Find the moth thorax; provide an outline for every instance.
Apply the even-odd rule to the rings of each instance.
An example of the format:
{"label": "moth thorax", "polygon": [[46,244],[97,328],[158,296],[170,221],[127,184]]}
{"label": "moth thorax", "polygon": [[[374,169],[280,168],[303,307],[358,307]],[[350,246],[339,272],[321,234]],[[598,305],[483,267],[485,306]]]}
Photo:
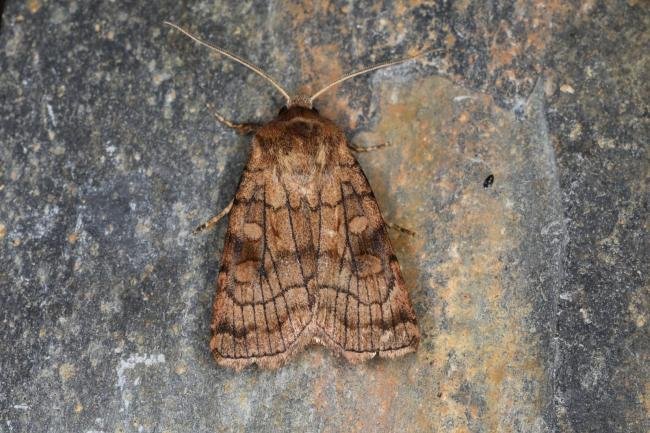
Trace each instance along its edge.
{"label": "moth thorax", "polygon": [[300,94],[292,96],[289,102],[289,107],[293,106],[297,106],[304,107],[310,109],[312,108],[312,99],[308,96]]}

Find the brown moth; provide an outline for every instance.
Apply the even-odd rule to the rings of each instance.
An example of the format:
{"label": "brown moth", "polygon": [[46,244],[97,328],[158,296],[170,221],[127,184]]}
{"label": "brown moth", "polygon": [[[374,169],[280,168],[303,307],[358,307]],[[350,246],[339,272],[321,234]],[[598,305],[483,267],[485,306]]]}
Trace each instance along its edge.
{"label": "brown moth", "polygon": [[228,213],[229,219],[213,308],[211,350],[218,364],[239,370],[252,364],[265,368],[277,368],[310,343],[323,344],[355,364],[377,356],[390,358],[416,351],[420,337],[416,317],[380,211],[372,190],[341,129],[313,108],[314,99],[333,86],[354,76],[408,60],[404,59],[372,67],[344,76],[310,97],[302,95],[292,97],[263,71],[233,54],[200,40],[174,24],[166,23],[198,42],[244,65],[269,81],[283,94],[287,102],[275,119],[264,125],[234,124],[215,114],[219,121],[242,132],[254,132],[250,156],[241,178],[235,198],[225,210],[196,230],[212,226]]}

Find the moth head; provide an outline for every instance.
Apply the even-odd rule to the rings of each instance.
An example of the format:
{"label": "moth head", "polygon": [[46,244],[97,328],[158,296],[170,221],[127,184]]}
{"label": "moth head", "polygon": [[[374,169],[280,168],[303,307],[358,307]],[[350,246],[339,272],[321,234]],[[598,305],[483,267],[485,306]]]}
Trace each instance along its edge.
{"label": "moth head", "polygon": [[362,69],[358,71],[347,74],[327,85],[312,95],[308,96],[299,94],[291,97],[287,91],[264,71],[250,62],[240,57],[221,48],[210,44],[202,40],[180,27],[172,23],[165,21],[164,24],[168,25],[178,30],[194,41],[211,49],[243,65],[268,81],[283,95],[286,100],[286,105],[282,109],[289,109],[292,107],[302,107],[318,112],[313,107],[313,101],[331,88],[343,82],[360,75],[408,61],[432,51],[424,51],[416,55],[396,60],[383,63]]}
{"label": "moth head", "polygon": [[287,121],[291,120],[297,117],[305,119],[318,119],[320,116],[318,110],[314,107],[312,107],[302,105],[295,104],[288,106],[286,105],[282,106],[278,113],[277,119]]}
{"label": "moth head", "polygon": [[306,108],[311,109],[313,108],[313,104],[312,100],[309,96],[300,94],[292,96],[288,103],[288,107],[298,106]]}

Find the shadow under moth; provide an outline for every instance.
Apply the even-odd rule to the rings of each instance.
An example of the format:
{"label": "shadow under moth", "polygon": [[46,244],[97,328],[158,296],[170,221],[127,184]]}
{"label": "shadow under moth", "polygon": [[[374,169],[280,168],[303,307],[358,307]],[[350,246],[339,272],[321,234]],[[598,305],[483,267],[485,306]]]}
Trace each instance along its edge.
{"label": "shadow under moth", "polygon": [[225,215],[229,216],[213,308],[210,348],[218,364],[240,370],[252,364],[265,368],[277,368],[310,343],[322,344],[355,364],[377,356],[390,358],[416,351],[420,337],[416,317],[388,235],[388,228],[382,217],[372,190],[342,130],[313,107],[313,101],[330,88],[352,77],[409,60],[413,57],[377,65],[342,77],[309,97],[302,95],[292,97],[266,73],[240,57],[202,41],[176,25],[165,22],[195,41],[245,66],[266,79],[282,93],[287,102],[275,119],[263,125],[233,123],[213,112],[218,121],[243,133],[253,133],[250,155],[233,200],[220,214],[198,227],[197,231],[213,226]]}

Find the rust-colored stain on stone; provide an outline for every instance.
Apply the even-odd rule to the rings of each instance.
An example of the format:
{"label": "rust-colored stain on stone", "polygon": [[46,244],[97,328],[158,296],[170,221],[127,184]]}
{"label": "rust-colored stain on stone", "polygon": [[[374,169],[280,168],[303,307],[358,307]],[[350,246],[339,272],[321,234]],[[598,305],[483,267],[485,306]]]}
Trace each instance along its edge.
{"label": "rust-colored stain on stone", "polygon": [[[418,233],[416,240],[394,232],[393,237],[416,306],[424,336],[422,346],[412,363],[378,363],[371,366],[365,375],[374,386],[362,382],[355,385],[365,398],[352,407],[379,408],[392,414],[384,423],[381,415],[370,418],[378,431],[391,431],[395,424],[408,431],[471,431],[481,424],[489,431],[514,431],[514,424],[531,425],[541,422],[545,402],[541,392],[547,378],[538,358],[537,350],[525,331],[526,318],[531,309],[526,300],[517,297],[517,269],[506,269],[504,257],[517,253],[520,243],[518,226],[523,222],[513,207],[508,176],[511,166],[527,156],[518,154],[518,145],[509,130],[515,128],[513,115],[496,109],[488,96],[470,93],[441,78],[428,78],[400,87],[390,83],[382,85],[380,121],[371,136],[386,138],[396,145],[361,158],[387,220],[406,226]],[[489,173],[496,173],[501,182],[496,195],[487,193],[480,182]],[[369,428],[367,422],[358,431]],[[414,401],[405,395],[418,396]]]}
{"label": "rust-colored stain on stone", "polygon": [[[301,63],[302,67],[302,80],[300,92],[304,94],[312,94],[331,82],[351,71],[343,68],[339,54],[339,47],[333,44],[312,47],[307,51],[308,59],[304,59]],[[353,128],[357,127],[361,112],[352,108],[344,98],[340,98],[323,97],[316,102],[320,111],[324,113],[337,113],[337,118],[345,118],[348,122],[347,127]]]}
{"label": "rust-colored stain on stone", "polygon": [[30,13],[34,14],[36,13],[41,9],[42,5],[41,1],[37,0],[28,0],[27,3],[27,7],[30,12]]}

